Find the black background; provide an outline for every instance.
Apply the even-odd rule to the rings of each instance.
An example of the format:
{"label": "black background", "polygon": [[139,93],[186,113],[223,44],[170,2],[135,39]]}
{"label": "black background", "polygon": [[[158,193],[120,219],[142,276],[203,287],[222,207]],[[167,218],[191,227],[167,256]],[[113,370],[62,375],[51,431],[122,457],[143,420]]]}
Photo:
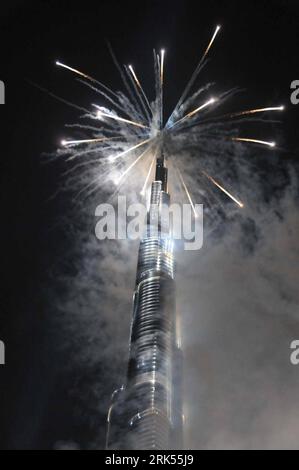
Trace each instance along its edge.
{"label": "black background", "polygon": [[61,231],[52,229],[56,219],[67,207],[67,201],[46,202],[56,189],[60,166],[43,166],[40,159],[41,152],[53,151],[65,135],[64,123],[74,121],[76,112],[38,89],[32,82],[83,106],[90,95],[74,81],[72,75],[55,67],[54,62],[59,59],[117,88],[122,86],[107,49],[106,40],[110,41],[122,63],[133,63],[146,89],[152,90],[152,48],[166,48],[166,110],[170,111],[197,62],[216,24],[223,25],[221,39],[217,41],[206,77],[215,80],[225,88],[237,85],[245,89],[244,102],[257,106],[286,104],[279,144],[284,148],[283,159],[296,163],[298,148],[297,140],[299,109],[290,103],[290,83],[299,77],[299,61],[296,47],[299,42],[299,6],[296,0],[257,0],[162,1],[105,1],[98,2],[33,1],[1,3],[1,78],[6,84],[6,104],[0,108],[1,124],[1,285],[0,339],[6,342],[6,366],[0,368],[0,448],[27,449],[52,448],[57,439],[77,439],[85,446],[96,431],[87,427],[76,428],[72,406],[67,394],[68,385],[61,375],[58,363],[65,359],[57,355],[53,338],[48,340],[48,322],[44,300],[39,293],[40,282],[47,282],[48,268],[59,258],[67,243]]}

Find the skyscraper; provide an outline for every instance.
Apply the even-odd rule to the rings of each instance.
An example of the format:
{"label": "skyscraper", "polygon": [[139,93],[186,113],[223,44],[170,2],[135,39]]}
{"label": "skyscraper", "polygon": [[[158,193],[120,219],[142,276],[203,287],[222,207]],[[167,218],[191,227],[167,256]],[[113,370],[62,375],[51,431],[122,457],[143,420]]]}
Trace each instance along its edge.
{"label": "skyscraper", "polygon": [[140,243],[131,329],[129,360],[126,383],[114,393],[108,415],[107,448],[122,449],[168,449],[182,448],[181,372],[181,353],[177,343],[176,324],[174,246],[169,221],[168,210],[170,198],[167,187],[167,178],[168,174],[163,155],[157,158],[155,178],[152,184],[150,202],[144,236]]}

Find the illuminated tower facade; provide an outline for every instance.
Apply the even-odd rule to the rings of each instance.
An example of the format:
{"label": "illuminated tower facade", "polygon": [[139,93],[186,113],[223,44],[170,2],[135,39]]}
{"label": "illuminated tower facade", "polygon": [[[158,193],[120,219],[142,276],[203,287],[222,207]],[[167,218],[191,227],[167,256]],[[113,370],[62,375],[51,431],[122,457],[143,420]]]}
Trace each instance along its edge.
{"label": "illuminated tower facade", "polygon": [[174,245],[169,224],[168,210],[170,198],[167,188],[167,170],[163,156],[157,159],[155,179],[152,184],[150,202],[144,236],[140,243],[131,330],[129,360],[126,383],[122,388],[114,392],[108,415],[107,448],[122,449],[175,449],[182,448],[181,371],[181,353],[177,343],[176,325]]}

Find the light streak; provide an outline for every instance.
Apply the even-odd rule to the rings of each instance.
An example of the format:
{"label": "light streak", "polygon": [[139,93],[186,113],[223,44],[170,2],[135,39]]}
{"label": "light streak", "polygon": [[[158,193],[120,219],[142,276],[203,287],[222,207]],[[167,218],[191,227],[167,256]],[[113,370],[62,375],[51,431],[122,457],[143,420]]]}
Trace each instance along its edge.
{"label": "light streak", "polygon": [[241,208],[245,207],[244,206],[244,204],[236,198],[230,193],[213,178],[207,173],[205,171],[201,170],[202,173],[217,187],[222,191],[230,198]]}
{"label": "light streak", "polygon": [[283,106],[279,106],[275,107],[269,107],[253,109],[239,112],[231,114],[230,117],[235,117],[239,116],[248,115],[265,112],[272,111],[282,111],[286,108]]}
{"label": "light streak", "polygon": [[152,110],[149,102],[147,97],[139,80],[132,66],[133,65],[129,65],[128,67],[134,79],[142,94],[145,100],[148,107],[152,114]]}
{"label": "light streak", "polygon": [[137,127],[148,129],[149,129],[149,127],[142,124],[134,121],[128,120],[124,118],[119,117],[119,116],[106,113],[100,110],[97,112],[97,116],[100,120],[103,117],[107,117],[118,121],[133,125]]}
{"label": "light streak", "polygon": [[150,175],[152,171],[153,166],[156,160],[156,155],[155,155],[152,160],[147,176],[143,187],[140,193],[143,197],[145,195],[146,189]]}
{"label": "light streak", "polygon": [[188,113],[168,128],[171,128],[177,125],[187,119],[190,118],[204,109],[213,104],[217,101],[216,100],[215,98],[212,98],[205,103],[192,111]]}
{"label": "light streak", "polygon": [[117,159],[144,145],[150,141],[152,139],[147,139],[137,144],[122,152],[115,156],[112,156],[108,157],[108,158],[110,162],[114,162]]}
{"label": "light streak", "polygon": [[96,81],[95,79],[88,75],[82,72],[77,69],[71,67],[65,64],[60,62],[61,61],[56,61],[56,65],[60,67],[64,68],[76,74],[94,82]]}
{"label": "light streak", "polygon": [[221,28],[218,24],[213,35],[210,42],[207,47],[203,55],[201,62],[205,59],[215,40],[217,35]]}
{"label": "light streak", "polygon": [[276,144],[275,142],[271,142],[255,139],[251,138],[247,138],[233,137],[231,140],[239,142],[243,142],[254,143],[263,145],[268,146],[272,148],[273,148],[277,145]]}
{"label": "light streak", "polygon": [[90,139],[76,140],[62,140],[61,143],[62,146],[77,145],[89,143],[95,143],[113,140],[115,139],[119,139],[122,137],[120,136],[118,137],[107,137]]}
{"label": "light streak", "polygon": [[182,185],[186,193],[188,199],[192,208],[195,218],[198,218],[198,215],[195,209],[195,207],[191,197],[190,192],[189,192],[187,187],[185,183],[182,175],[179,169],[177,169]]}
{"label": "light streak", "polygon": [[161,67],[160,65],[161,69],[160,74],[161,86],[163,86],[164,80],[164,65],[165,51],[163,48],[161,51]]}
{"label": "light streak", "polygon": [[138,79],[132,66],[133,65],[129,65],[128,67],[136,83],[140,89],[142,88],[140,83]]}
{"label": "light streak", "polygon": [[121,182],[129,173],[134,167],[142,158],[147,152],[148,151],[150,147],[147,147],[144,152],[141,153],[136,159],[124,172],[119,178],[116,182],[116,183],[118,187]]}

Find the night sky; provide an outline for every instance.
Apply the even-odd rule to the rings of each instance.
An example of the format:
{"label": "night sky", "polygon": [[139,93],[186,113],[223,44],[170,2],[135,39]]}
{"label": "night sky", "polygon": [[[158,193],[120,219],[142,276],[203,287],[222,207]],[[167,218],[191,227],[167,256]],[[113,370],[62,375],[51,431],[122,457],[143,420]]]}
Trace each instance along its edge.
{"label": "night sky", "polygon": [[66,134],[64,123],[75,121],[76,112],[38,88],[35,84],[80,105],[90,102],[90,94],[73,79],[72,75],[58,69],[54,63],[58,59],[101,79],[115,89],[123,87],[106,47],[109,40],[122,64],[132,63],[136,66],[145,89],[152,90],[152,48],[166,47],[166,73],[165,114],[171,110],[192,71],[216,24],[222,24],[223,30],[204,78],[215,80],[227,89],[236,85],[245,88],[239,104],[251,103],[253,107],[285,104],[287,109],[278,128],[276,139],[281,149],[278,159],[281,168],[287,163],[297,168],[299,107],[290,104],[290,83],[299,77],[299,56],[296,48],[299,38],[299,6],[296,0],[272,0],[146,1],[134,2],[111,1],[89,2],[44,1],[36,2],[19,0],[1,5],[1,59],[0,78],[6,84],[6,105],[0,107],[1,125],[1,283],[0,338],[6,345],[6,366],[0,368],[0,449],[52,449],[57,441],[75,441],[87,448],[90,440],[98,440],[99,447],[103,447],[104,423],[101,415],[91,424],[77,418],[78,399],[69,395],[69,381],[79,380],[75,370],[65,376],[64,366],[69,356],[59,349],[61,339],[50,314],[51,293],[48,289],[49,277],[70,243],[58,221],[69,208],[70,202],[61,197],[51,198],[61,183],[61,164],[44,164],[41,154],[54,151]]}

